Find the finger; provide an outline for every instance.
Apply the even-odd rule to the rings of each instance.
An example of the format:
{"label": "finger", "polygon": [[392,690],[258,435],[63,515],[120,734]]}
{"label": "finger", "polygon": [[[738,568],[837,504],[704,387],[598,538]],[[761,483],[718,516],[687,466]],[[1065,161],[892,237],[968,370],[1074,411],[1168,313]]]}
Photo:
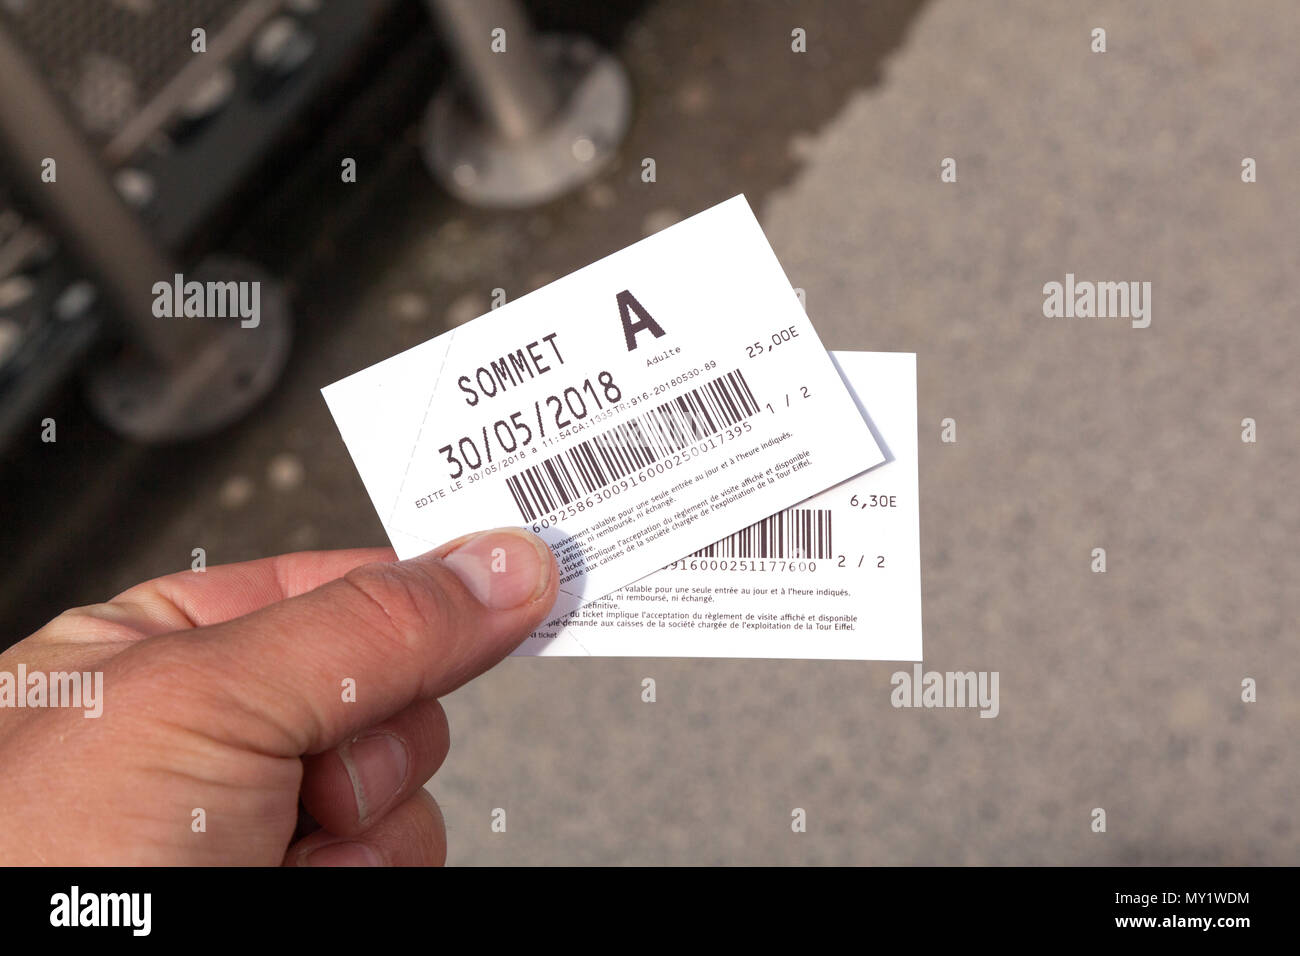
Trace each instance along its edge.
{"label": "finger", "polygon": [[293,844],[285,855],[285,865],[296,866],[442,866],[446,857],[446,837],[444,821],[437,803],[422,787],[363,834],[352,837],[340,836],[321,830]]}
{"label": "finger", "polygon": [[376,824],[393,807],[402,803],[432,777],[445,758],[451,741],[445,712],[436,699],[419,701],[385,721],[333,749],[305,758],[301,789],[303,806],[324,829],[341,837],[357,834]]}
{"label": "finger", "polygon": [[507,528],[458,539],[426,555],[403,562],[366,564],[307,594],[271,605],[245,617],[197,631],[158,637],[123,652],[111,662],[124,672],[144,671],[141,686],[153,694],[170,694],[184,699],[175,712],[195,728],[232,744],[270,754],[293,756],[330,749],[421,699],[443,696],[499,661],[546,618],[558,590],[558,574],[552,554],[541,539],[520,528]]}
{"label": "finger", "polygon": [[79,608],[69,613],[121,624],[135,631],[138,636],[151,636],[185,628],[199,627],[231,620],[275,602],[304,594],[367,563],[395,560],[392,548],[368,548],[346,550],[292,553],[247,562],[212,566],[200,572],[184,571],[146,581],[119,594],[108,603]]}

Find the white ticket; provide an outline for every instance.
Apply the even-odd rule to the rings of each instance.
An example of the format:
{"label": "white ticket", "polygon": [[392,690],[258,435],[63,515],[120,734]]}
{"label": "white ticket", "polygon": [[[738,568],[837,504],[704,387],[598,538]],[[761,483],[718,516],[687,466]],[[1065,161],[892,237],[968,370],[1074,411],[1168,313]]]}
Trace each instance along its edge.
{"label": "white ticket", "polygon": [[834,358],[889,460],[865,473],[718,541],[535,632],[520,653],[656,657],[807,658],[870,660],[922,660],[915,355],[908,353],[834,352]]}
{"label": "white ticket", "polygon": [[[461,534],[508,524],[528,526],[545,538],[560,564],[560,592],[554,615],[561,616],[728,534],[882,462],[883,454],[813,329],[743,196],[737,196],[466,324],[326,387],[322,392],[399,558],[412,557]],[[586,654],[577,636],[552,652]]]}

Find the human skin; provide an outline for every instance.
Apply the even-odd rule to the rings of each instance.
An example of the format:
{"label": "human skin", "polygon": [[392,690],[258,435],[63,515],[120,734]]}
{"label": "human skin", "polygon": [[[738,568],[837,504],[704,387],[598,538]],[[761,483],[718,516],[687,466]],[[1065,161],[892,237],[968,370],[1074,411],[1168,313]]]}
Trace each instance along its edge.
{"label": "human skin", "polygon": [[[175,574],[139,584],[106,603],[68,610],[0,656],[0,672],[103,672],[103,715],[89,719],[81,707],[0,708],[0,865],[428,865],[446,860],[445,828],[437,805],[422,787],[448,754],[450,732],[439,698],[495,665],[544,620],[556,597],[559,572],[541,539],[521,529],[500,529],[458,539],[415,559],[396,563],[391,549],[308,552]],[[300,803],[319,828],[300,826]]]}

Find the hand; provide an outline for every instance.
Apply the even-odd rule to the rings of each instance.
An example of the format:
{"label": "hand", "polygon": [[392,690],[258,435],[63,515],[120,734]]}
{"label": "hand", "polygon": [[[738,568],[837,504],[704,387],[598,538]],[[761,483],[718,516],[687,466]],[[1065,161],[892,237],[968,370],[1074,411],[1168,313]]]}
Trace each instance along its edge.
{"label": "hand", "polygon": [[[444,760],[450,742],[445,714],[437,699],[499,662],[544,620],[556,597],[558,575],[552,555],[540,538],[520,529],[502,529],[452,541],[422,557],[397,563],[389,549],[294,554],[161,577],[132,588],[107,603],[69,610],[0,656],[0,864],[168,865],[172,864],[327,865],[442,864],[446,855],[445,829],[437,805],[422,787]],[[54,708],[51,694],[40,694],[43,705],[15,708],[16,694],[34,703],[33,674],[102,672],[102,698]],[[321,828],[294,842],[300,803]],[[16,686],[20,665],[25,665],[27,687]]]}

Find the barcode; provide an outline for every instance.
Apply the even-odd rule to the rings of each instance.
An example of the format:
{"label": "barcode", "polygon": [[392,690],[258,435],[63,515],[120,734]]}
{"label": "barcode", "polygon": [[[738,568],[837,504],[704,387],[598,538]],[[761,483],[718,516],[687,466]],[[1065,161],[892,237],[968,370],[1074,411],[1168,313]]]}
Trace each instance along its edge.
{"label": "barcode", "polygon": [[630,473],[650,465],[759,412],[759,406],[739,368],[687,392],[506,479],[506,483],[525,521],[530,521],[595,491]]}
{"label": "barcode", "polygon": [[770,516],[697,551],[688,557],[828,559],[832,557],[832,515],[830,509],[791,508]]}

